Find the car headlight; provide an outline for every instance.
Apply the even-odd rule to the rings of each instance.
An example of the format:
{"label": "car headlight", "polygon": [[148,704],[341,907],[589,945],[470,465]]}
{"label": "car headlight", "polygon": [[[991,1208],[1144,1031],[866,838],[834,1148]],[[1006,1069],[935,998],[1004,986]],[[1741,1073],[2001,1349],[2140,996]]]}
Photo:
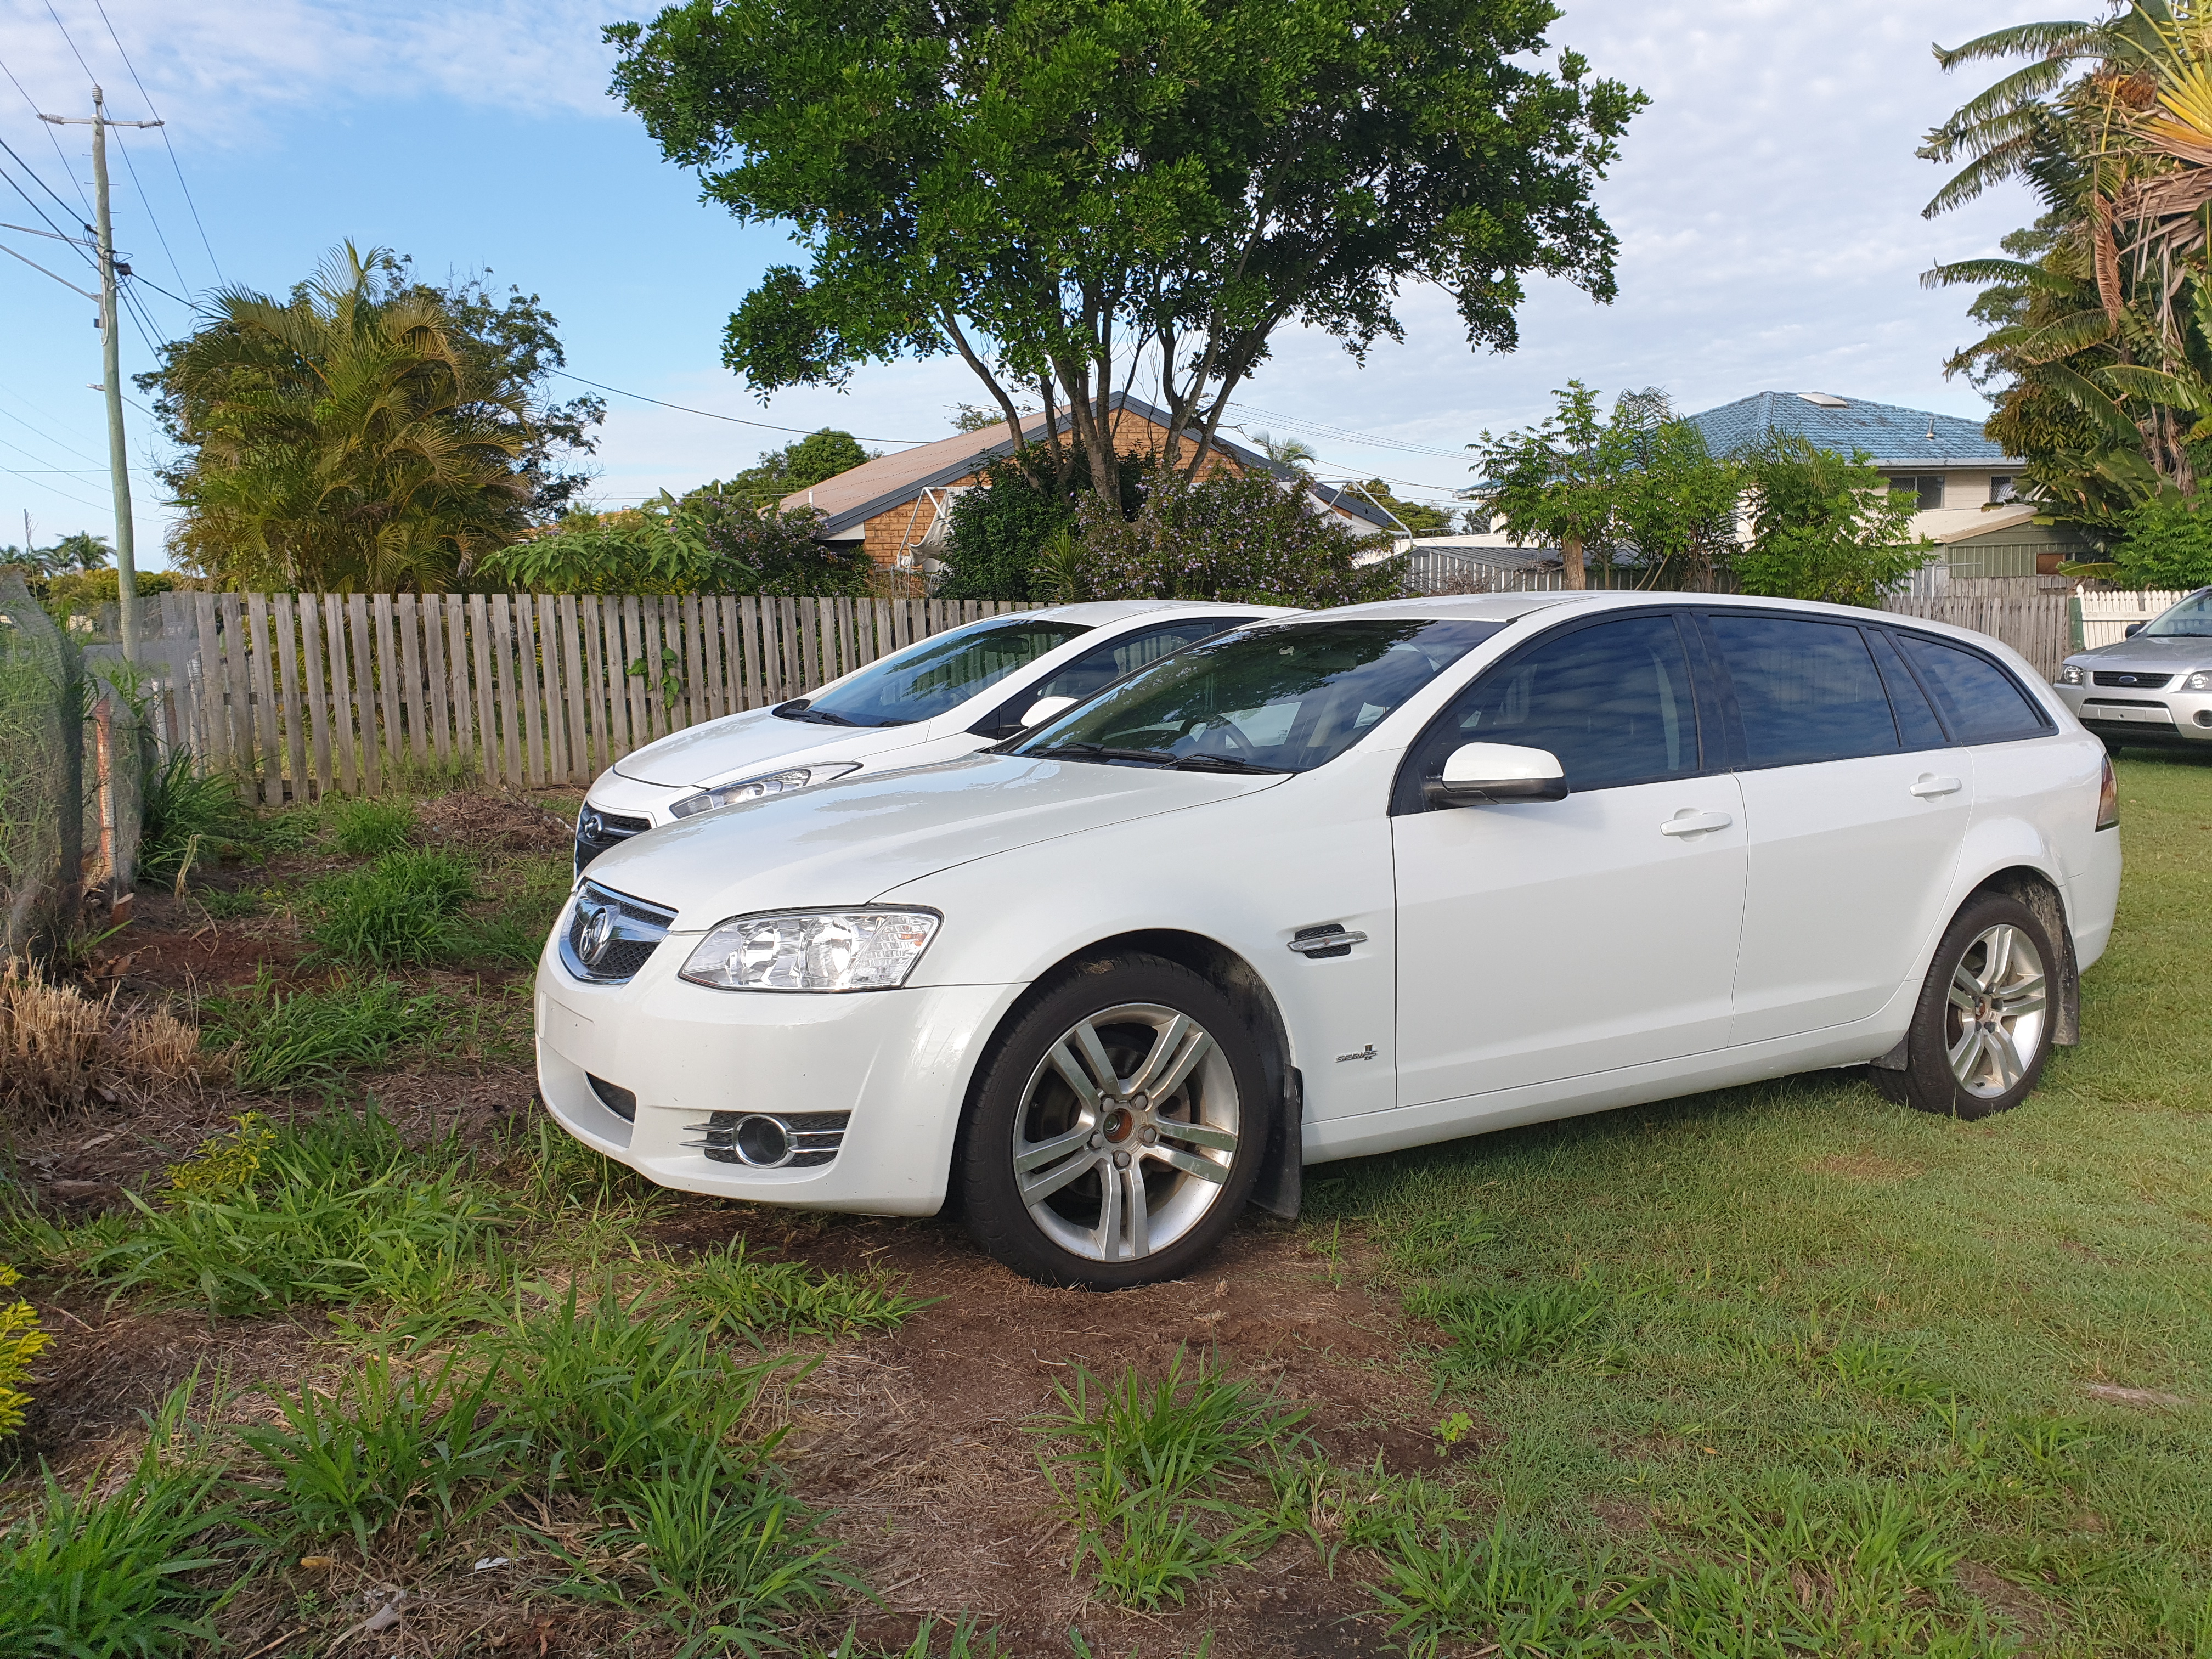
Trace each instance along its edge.
{"label": "car headlight", "polygon": [[866,909],[743,916],[723,921],[708,933],[680,970],[682,979],[714,988],[770,991],[840,992],[894,988],[902,985],[940,924],[934,912],[902,909]]}
{"label": "car headlight", "polygon": [[2191,672],[2183,679],[2182,689],[2194,692],[2212,691],[2212,669]]}
{"label": "car headlight", "polygon": [[859,762],[842,762],[799,766],[713,787],[672,804],[668,810],[673,817],[680,818],[733,804],[801,789],[842,776],[859,769]]}
{"label": "car headlight", "polygon": [[2087,676],[2084,669],[2078,665],[2069,663],[2063,666],[2058,677],[2058,684],[2078,686],[2085,682]]}

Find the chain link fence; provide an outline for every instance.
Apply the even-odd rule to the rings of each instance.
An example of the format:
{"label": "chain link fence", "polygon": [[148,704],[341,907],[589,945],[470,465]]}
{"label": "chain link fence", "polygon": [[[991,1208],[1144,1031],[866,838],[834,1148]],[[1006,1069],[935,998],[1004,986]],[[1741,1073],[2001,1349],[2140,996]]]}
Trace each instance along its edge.
{"label": "chain link fence", "polygon": [[112,619],[72,618],[70,628],[58,627],[15,574],[0,574],[0,958],[58,958],[72,955],[87,936],[128,916],[148,783],[158,762],[137,672],[123,658]]}

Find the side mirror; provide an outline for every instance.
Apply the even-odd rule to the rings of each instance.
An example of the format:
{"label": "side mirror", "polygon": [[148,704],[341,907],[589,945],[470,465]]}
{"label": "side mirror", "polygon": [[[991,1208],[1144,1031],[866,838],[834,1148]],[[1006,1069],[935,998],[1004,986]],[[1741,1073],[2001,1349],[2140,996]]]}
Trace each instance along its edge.
{"label": "side mirror", "polygon": [[1075,705],[1079,699],[1064,696],[1052,696],[1041,698],[1033,703],[1021,717],[1020,728],[1025,731],[1033,729],[1048,721]]}
{"label": "side mirror", "polygon": [[1534,748],[1498,744],[1474,743],[1460,746],[1447,757],[1441,777],[1424,784],[1425,797],[1432,806],[1459,806],[1504,802],[1562,799],[1570,793],[1560,763],[1551,752]]}
{"label": "side mirror", "polygon": [[2124,632],[2124,638],[2132,638],[2146,626],[2145,623],[2138,622],[2126,624]]}

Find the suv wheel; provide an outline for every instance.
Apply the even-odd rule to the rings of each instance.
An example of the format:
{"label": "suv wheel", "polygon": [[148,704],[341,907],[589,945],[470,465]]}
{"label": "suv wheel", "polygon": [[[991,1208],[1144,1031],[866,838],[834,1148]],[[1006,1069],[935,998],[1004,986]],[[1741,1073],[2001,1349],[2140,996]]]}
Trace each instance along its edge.
{"label": "suv wheel", "polygon": [[969,1232],[998,1261],[1039,1282],[1103,1291],[1179,1278],[1202,1260],[1230,1230],[1249,1194],[1273,1126],[1259,1050],[1219,989],[1187,968],[1146,954],[1087,963],[1037,1000],[1002,1035],[978,1082],[955,1167]]}
{"label": "suv wheel", "polygon": [[1953,921],[1936,955],[1908,1032],[1905,1069],[1871,1068],[1870,1077],[1887,1097],[1920,1109],[1970,1120],[2010,1109],[2034,1090],[2052,1045],[2050,969],[2060,959],[2042,922],[2024,905],[2008,896],[1990,894],[1969,903]]}

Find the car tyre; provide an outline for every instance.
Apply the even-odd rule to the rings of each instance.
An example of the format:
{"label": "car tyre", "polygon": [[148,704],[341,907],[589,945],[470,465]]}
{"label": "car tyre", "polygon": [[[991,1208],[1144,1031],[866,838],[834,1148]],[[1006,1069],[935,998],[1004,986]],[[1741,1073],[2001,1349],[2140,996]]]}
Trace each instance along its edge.
{"label": "car tyre", "polygon": [[2055,1026],[2051,979],[2061,957],[2044,924],[2030,908],[2010,896],[1990,893],[1970,902],[1953,921],[1936,951],[1908,1030],[1904,1069],[1870,1068],[1869,1078],[1887,1098],[1918,1109],[1966,1120],[1978,1119],[2014,1108],[2035,1089],[2050,1054]]}
{"label": "car tyre", "polygon": [[1098,1290],[1122,1289],[1182,1277],[1206,1258],[1234,1224],[1253,1188],[1280,1104],[1269,1094],[1259,1048],[1222,991],[1188,967],[1142,952],[1125,952],[1080,963],[1030,1002],[998,1036],[977,1077],[955,1159],[955,1194],[971,1237],[996,1260],[1038,1283]]}

